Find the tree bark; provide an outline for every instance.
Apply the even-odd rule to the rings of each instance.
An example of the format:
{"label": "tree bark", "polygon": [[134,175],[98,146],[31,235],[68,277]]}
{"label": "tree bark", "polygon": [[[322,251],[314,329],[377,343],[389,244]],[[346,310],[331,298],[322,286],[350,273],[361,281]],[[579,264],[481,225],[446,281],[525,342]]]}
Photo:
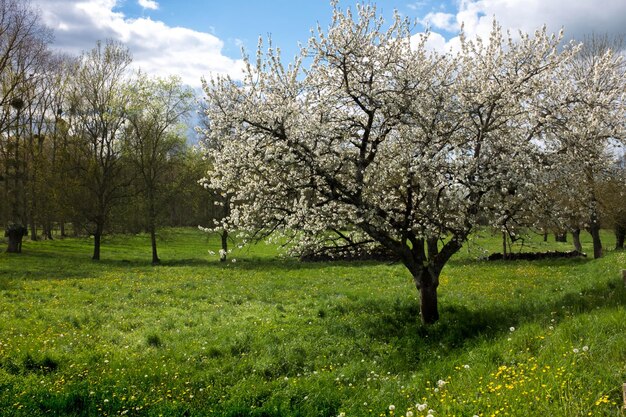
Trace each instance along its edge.
{"label": "tree bark", "polygon": [[31,213],[30,230],[30,240],[33,241],[37,241],[38,239],[37,229],[36,224],[34,218],[34,217]]}
{"label": "tree bark", "polygon": [[572,231],[572,237],[573,241],[574,249],[579,252],[582,253],[582,247],[580,239],[580,235],[581,231],[580,229],[576,229]]}
{"label": "tree bark", "polygon": [[151,228],[150,234],[151,236],[152,256],[152,265],[156,265],[160,264],[160,260],[157,253],[156,232],[154,228]]}
{"label": "tree bark", "polygon": [[597,213],[594,211],[591,216],[590,223],[589,232],[592,236],[594,259],[602,258],[603,254],[603,250],[600,235],[600,223],[598,219]]}
{"label": "tree bark", "polygon": [[594,258],[595,259],[601,258],[603,255],[603,250],[600,235],[600,229],[599,224],[595,223],[590,226],[589,231],[592,237]]}
{"label": "tree bark", "polygon": [[228,247],[228,231],[224,229],[221,234],[221,247],[222,251],[220,253],[220,261],[224,263],[227,259]]}
{"label": "tree bark", "polygon": [[151,241],[152,253],[152,265],[156,265],[160,264],[160,260],[158,256],[157,250],[156,231],[156,213],[154,199],[154,197],[151,193],[149,196],[149,214],[150,218],[149,220],[150,224],[149,225]]}
{"label": "tree bark", "polygon": [[503,259],[506,260],[508,258],[507,253],[507,235],[505,231],[503,231],[502,234],[502,239],[503,255]]}
{"label": "tree bark", "polygon": [[437,287],[436,285],[429,285],[431,286],[422,285],[419,290],[420,292],[420,309],[421,319],[423,324],[433,324],[439,320],[438,304]]}
{"label": "tree bark", "polygon": [[8,237],[8,242],[7,253],[21,253],[23,236],[27,234],[26,228],[22,226],[15,226],[10,228],[5,232],[5,236]]}
{"label": "tree bark", "polygon": [[94,234],[94,249],[93,253],[92,260],[100,260],[100,252],[101,240],[102,232],[100,224],[99,226],[98,224],[96,232]]}
{"label": "tree bark", "polygon": [[414,282],[420,294],[420,314],[422,323],[427,325],[432,324],[439,320],[437,287],[439,283],[439,273],[440,269],[436,268],[431,268],[424,266],[419,266],[417,270],[413,272]]}
{"label": "tree bark", "polygon": [[624,249],[624,245],[626,238],[626,227],[621,225],[616,225],[615,227],[616,245],[615,249],[618,250],[622,250]]}
{"label": "tree bark", "polygon": [[22,236],[20,235],[18,236],[16,235],[11,234],[9,235],[7,251],[9,253],[21,253],[22,241]]}
{"label": "tree bark", "polygon": [[52,230],[52,226],[50,222],[48,220],[44,226],[44,228],[43,233],[46,240],[53,240]]}

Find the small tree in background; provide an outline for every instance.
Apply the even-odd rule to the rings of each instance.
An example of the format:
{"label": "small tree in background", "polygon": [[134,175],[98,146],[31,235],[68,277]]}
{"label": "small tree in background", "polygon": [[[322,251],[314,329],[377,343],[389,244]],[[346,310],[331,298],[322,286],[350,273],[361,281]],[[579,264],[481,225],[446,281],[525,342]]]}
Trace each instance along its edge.
{"label": "small tree in background", "polygon": [[176,162],[178,153],[185,143],[180,124],[190,113],[193,94],[190,89],[183,87],[179,78],[173,77],[166,79],[152,79],[140,74],[138,80],[133,84],[127,109],[128,128],[125,141],[126,153],[140,179],[140,190],[146,201],[147,224],[151,239],[152,255],[152,265],[160,264],[157,249],[156,233],[157,218],[165,189],[165,184],[172,180],[168,176],[171,171],[169,167]]}
{"label": "small tree in background", "polygon": [[94,237],[94,247],[92,259],[99,260],[101,241],[112,208],[124,195],[124,188],[129,184],[121,158],[122,153],[122,138],[130,95],[127,70],[132,60],[129,49],[121,44],[110,40],[103,44],[98,42],[95,48],[83,54],[77,67],[72,88],[71,109],[77,149],[72,162],[78,169],[76,177],[80,183],[80,188],[71,190],[80,193],[73,201],[77,203],[82,217],[88,220],[89,231]]}
{"label": "small tree in background", "polygon": [[579,54],[568,65],[562,76],[565,81],[562,85],[560,100],[568,105],[561,106],[558,112],[551,115],[558,120],[557,127],[553,132],[555,140],[553,143],[558,165],[562,167],[561,185],[559,189],[561,209],[573,213],[573,219],[578,225],[575,229],[585,228],[592,234],[594,258],[602,257],[602,245],[600,237],[601,219],[601,203],[598,193],[602,183],[607,180],[613,167],[615,157],[611,150],[612,144],[626,141],[626,126],[624,122],[626,101],[626,64],[623,57],[618,53],[624,45],[621,38],[612,39],[595,35],[587,37]]}

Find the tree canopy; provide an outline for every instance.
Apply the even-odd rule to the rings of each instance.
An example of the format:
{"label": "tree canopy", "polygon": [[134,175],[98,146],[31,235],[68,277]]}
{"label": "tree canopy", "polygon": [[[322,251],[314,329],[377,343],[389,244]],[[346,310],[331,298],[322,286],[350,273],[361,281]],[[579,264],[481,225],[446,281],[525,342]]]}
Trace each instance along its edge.
{"label": "tree canopy", "polygon": [[[243,82],[220,76],[205,83],[207,134],[212,142],[221,141],[221,146],[206,150],[214,162],[206,186],[232,194],[230,214],[223,219],[223,227],[251,231],[278,231],[293,238],[300,251],[324,248],[359,248],[378,243],[399,257],[410,272],[421,297],[421,318],[426,324],[438,321],[437,294],[440,271],[478,225],[502,226],[526,202],[535,200],[545,179],[558,170],[557,157],[570,147],[564,140],[565,113],[572,111],[583,122],[585,116],[575,107],[583,102],[595,111],[590,123],[609,111],[623,114],[624,90],[607,89],[606,107],[584,102],[584,94],[570,94],[581,82],[570,69],[580,47],[561,43],[561,34],[549,34],[545,29],[513,37],[494,23],[489,39],[468,39],[462,35],[460,49],[446,54],[427,49],[427,35],[412,39],[409,22],[398,16],[388,27],[371,4],[343,11],[335,4],[332,24],[327,30],[319,29],[292,64],[284,65],[276,48],[260,43],[255,63],[248,60]],[[594,72],[612,71],[607,67],[593,67]]]}

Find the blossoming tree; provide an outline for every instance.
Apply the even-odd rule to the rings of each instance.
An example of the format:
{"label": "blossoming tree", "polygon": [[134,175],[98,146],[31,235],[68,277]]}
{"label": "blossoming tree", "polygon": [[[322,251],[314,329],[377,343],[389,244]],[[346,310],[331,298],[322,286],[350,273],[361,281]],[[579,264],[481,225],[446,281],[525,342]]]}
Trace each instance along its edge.
{"label": "blossoming tree", "polygon": [[332,25],[326,30],[319,29],[292,64],[284,67],[279,52],[270,45],[265,54],[260,43],[256,63],[249,62],[242,82],[220,77],[205,83],[207,134],[222,142],[219,151],[209,150],[214,169],[207,178],[207,186],[232,194],[232,208],[222,224],[231,229],[277,231],[291,235],[299,248],[326,246],[358,247],[376,242],[395,254],[408,269],[419,292],[422,322],[431,324],[439,319],[437,296],[440,273],[452,255],[457,252],[481,219],[500,226],[510,209],[534,194],[543,170],[550,168],[546,131],[551,125],[552,107],[561,104],[551,98],[559,87],[555,82],[564,63],[575,53],[575,48],[560,47],[560,37],[542,31],[512,39],[495,23],[489,40],[461,38],[460,51],[443,55],[426,48],[427,36],[411,37],[409,23],[398,16],[387,28],[373,6],[358,6],[354,14],[335,5]]}
{"label": "blossoming tree", "polygon": [[594,258],[602,257],[602,246],[600,238],[600,218],[601,204],[597,189],[607,180],[615,162],[615,157],[612,153],[612,146],[626,143],[626,64],[622,55],[615,52],[624,46],[619,42],[612,43],[606,38],[592,36],[588,38],[580,53],[567,66],[563,78],[569,81],[562,83],[560,91],[561,101],[568,104],[560,107],[556,117],[560,120],[554,133],[556,140],[552,142],[563,175],[561,181],[567,184],[561,188],[560,196],[561,208],[570,213],[572,219],[578,220],[577,228],[586,228],[592,234]]}

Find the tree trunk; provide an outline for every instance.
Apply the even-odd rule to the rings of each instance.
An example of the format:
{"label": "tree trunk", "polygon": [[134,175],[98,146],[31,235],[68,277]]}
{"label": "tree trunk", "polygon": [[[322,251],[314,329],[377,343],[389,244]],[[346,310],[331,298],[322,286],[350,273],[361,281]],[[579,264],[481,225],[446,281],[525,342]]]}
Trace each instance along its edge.
{"label": "tree trunk", "polygon": [[62,221],[60,223],[60,232],[61,238],[65,238],[67,236],[66,234],[65,227],[65,223],[66,222]]}
{"label": "tree trunk", "polygon": [[592,237],[593,245],[594,259],[602,258],[603,254],[602,245],[600,235],[600,227],[598,221],[592,223],[590,227],[589,231]]}
{"label": "tree trunk", "polygon": [[546,242],[548,241],[548,233],[549,232],[545,231],[543,233],[543,241]]}
{"label": "tree trunk", "polygon": [[20,234],[19,236],[12,234],[9,235],[7,251],[9,253],[21,253],[22,240],[22,236]]}
{"label": "tree trunk", "polygon": [[92,260],[100,260],[100,253],[101,239],[102,233],[100,225],[98,225],[97,228],[96,232],[94,234],[94,249],[93,253]]}
{"label": "tree trunk", "polygon": [[228,231],[224,229],[221,234],[221,242],[220,261],[224,263],[227,259],[228,247]]}
{"label": "tree trunk", "polygon": [[583,252],[581,243],[580,238],[581,229],[576,229],[572,231],[572,235],[574,248],[577,252],[581,253]]}
{"label": "tree trunk", "polygon": [[413,278],[420,295],[420,314],[422,323],[427,325],[432,324],[439,320],[438,303],[437,290],[439,282],[439,269],[434,269],[422,266],[421,266],[415,271],[413,271]]}
{"label": "tree trunk", "polygon": [[5,232],[5,236],[8,237],[8,242],[7,253],[21,253],[22,249],[22,242],[23,238],[27,233],[26,227],[21,226],[12,226]]}
{"label": "tree trunk", "polygon": [[44,226],[44,228],[43,233],[46,240],[53,240],[52,230],[52,226],[50,222],[48,220]]}
{"label": "tree trunk", "polygon": [[158,256],[157,251],[156,233],[154,225],[152,225],[151,228],[150,233],[151,237],[152,255],[152,265],[156,265],[160,264],[160,260]]}
{"label": "tree trunk", "polygon": [[151,192],[148,197],[149,199],[149,225],[151,241],[152,253],[152,265],[156,265],[160,264],[160,260],[158,256],[157,250],[156,229],[156,212],[155,208],[154,197]]}
{"label": "tree trunk", "polygon": [[621,225],[616,225],[615,227],[616,245],[615,249],[618,250],[623,250],[626,237],[626,227]]}
{"label": "tree trunk", "polygon": [[600,228],[601,226],[599,216],[598,203],[596,199],[594,194],[592,192],[591,209],[589,232],[592,236],[594,259],[602,258],[603,254],[602,245],[600,235]]}
{"label": "tree trunk", "polygon": [[31,213],[30,230],[30,240],[32,241],[36,241],[38,240],[37,229],[34,218],[34,217]]}
{"label": "tree trunk", "polygon": [[421,319],[423,324],[433,324],[439,320],[438,304],[437,289],[437,285],[429,285],[431,286],[422,285],[420,289],[420,309]]}
{"label": "tree trunk", "polygon": [[9,235],[7,251],[9,253],[21,253],[22,238],[21,234],[19,237],[11,234]]}
{"label": "tree trunk", "polygon": [[503,258],[504,260],[508,259],[507,252],[507,236],[506,232],[503,231],[502,234],[502,240],[503,254]]}

